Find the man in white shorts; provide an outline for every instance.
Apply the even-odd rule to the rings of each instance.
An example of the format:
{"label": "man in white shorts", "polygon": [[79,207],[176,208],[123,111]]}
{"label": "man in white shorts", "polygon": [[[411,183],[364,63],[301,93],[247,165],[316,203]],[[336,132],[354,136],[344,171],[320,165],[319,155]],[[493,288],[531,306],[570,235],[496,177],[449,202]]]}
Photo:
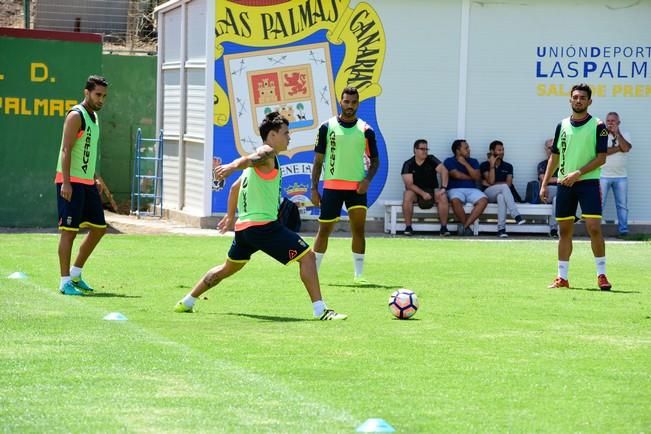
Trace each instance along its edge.
{"label": "man in white shorts", "polygon": [[[488,200],[486,195],[477,187],[477,183],[481,180],[481,173],[479,169],[479,162],[475,159],[470,157],[470,149],[469,145],[465,139],[456,139],[452,144],[451,149],[454,156],[446,159],[444,165],[449,172],[448,193],[448,197],[451,203],[456,218],[459,223],[458,234],[463,236],[474,235],[470,227],[479,217],[487,206]],[[466,203],[473,203],[473,209],[467,217],[463,208]]]}

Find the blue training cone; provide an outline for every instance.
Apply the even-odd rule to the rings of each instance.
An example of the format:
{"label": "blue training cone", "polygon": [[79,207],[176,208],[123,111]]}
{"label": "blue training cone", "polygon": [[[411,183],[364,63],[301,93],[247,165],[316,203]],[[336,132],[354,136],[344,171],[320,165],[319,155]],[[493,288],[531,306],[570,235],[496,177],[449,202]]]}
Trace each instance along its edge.
{"label": "blue training cone", "polygon": [[372,418],[368,419],[355,430],[358,432],[395,432],[395,430],[389,423],[382,419],[378,418]]}
{"label": "blue training cone", "polygon": [[18,271],[13,273],[8,276],[6,276],[10,279],[25,279],[29,276],[23,272]]}
{"label": "blue training cone", "polygon": [[103,317],[103,320],[120,321],[126,321],[127,319],[128,318],[121,313],[119,312],[112,312]]}

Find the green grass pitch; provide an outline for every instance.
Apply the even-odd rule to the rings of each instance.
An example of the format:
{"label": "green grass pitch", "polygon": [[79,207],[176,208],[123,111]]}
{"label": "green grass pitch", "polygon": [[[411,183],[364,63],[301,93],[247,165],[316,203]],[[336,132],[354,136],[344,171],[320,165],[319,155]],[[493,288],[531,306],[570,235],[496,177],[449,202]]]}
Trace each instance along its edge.
{"label": "green grass pitch", "polygon": [[[365,276],[375,285],[353,287],[350,239],[332,239],[320,273],[325,302],[350,316],[346,322],[311,322],[311,306],[295,265],[284,267],[259,252],[241,272],[207,293],[195,314],[173,314],[172,307],[207,269],[224,259],[231,237],[107,235],[85,268],[83,277],[98,290],[92,297],[68,297],[58,294],[57,234],[0,234],[0,337],[0,432],[197,432],[349,433],[368,418],[383,418],[401,433],[465,432],[589,432],[634,433],[651,431],[651,242],[607,243],[608,275],[614,290],[608,294],[597,290],[594,263],[588,241],[576,242],[569,272],[572,289],[546,289],[556,273],[556,242],[539,240],[496,241],[368,238]],[[422,307],[411,321],[393,320],[387,309],[388,294],[400,286],[416,291]],[[122,312],[129,321],[102,321],[108,312]],[[27,280],[7,279],[16,270],[28,274]]]}

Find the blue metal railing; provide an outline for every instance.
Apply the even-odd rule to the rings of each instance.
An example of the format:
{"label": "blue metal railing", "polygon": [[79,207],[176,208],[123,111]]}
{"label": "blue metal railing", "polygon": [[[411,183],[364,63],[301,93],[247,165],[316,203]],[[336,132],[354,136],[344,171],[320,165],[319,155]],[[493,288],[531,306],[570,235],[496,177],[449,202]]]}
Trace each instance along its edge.
{"label": "blue metal railing", "polygon": [[160,130],[158,138],[143,138],[141,129],[138,128],[136,136],[135,148],[134,169],[132,180],[131,199],[131,207],[130,214],[138,216],[153,216],[162,217],[163,193],[163,129]]}

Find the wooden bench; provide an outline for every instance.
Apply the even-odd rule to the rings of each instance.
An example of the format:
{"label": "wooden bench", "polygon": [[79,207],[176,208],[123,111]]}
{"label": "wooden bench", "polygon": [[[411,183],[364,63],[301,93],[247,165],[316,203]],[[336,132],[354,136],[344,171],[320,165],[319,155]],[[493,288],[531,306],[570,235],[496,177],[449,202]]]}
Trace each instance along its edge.
{"label": "wooden bench", "polygon": [[[506,229],[507,233],[549,233],[550,220],[553,215],[553,206],[549,204],[538,204],[518,203],[518,208],[526,223],[518,226],[511,218],[507,218]],[[404,231],[405,225],[402,213],[402,200],[387,200],[383,202],[385,207],[384,226],[385,233],[396,234],[397,231]],[[430,209],[424,210],[414,204],[412,227],[414,231],[440,231],[440,224],[436,206]],[[472,227],[475,237],[481,232],[497,233],[497,203],[489,203],[479,219],[475,221]],[[457,230],[457,223],[451,221],[447,226],[449,230],[453,232]],[[464,207],[466,214],[470,213],[473,206],[467,203]],[[450,206],[450,218],[454,218],[451,204]]]}

